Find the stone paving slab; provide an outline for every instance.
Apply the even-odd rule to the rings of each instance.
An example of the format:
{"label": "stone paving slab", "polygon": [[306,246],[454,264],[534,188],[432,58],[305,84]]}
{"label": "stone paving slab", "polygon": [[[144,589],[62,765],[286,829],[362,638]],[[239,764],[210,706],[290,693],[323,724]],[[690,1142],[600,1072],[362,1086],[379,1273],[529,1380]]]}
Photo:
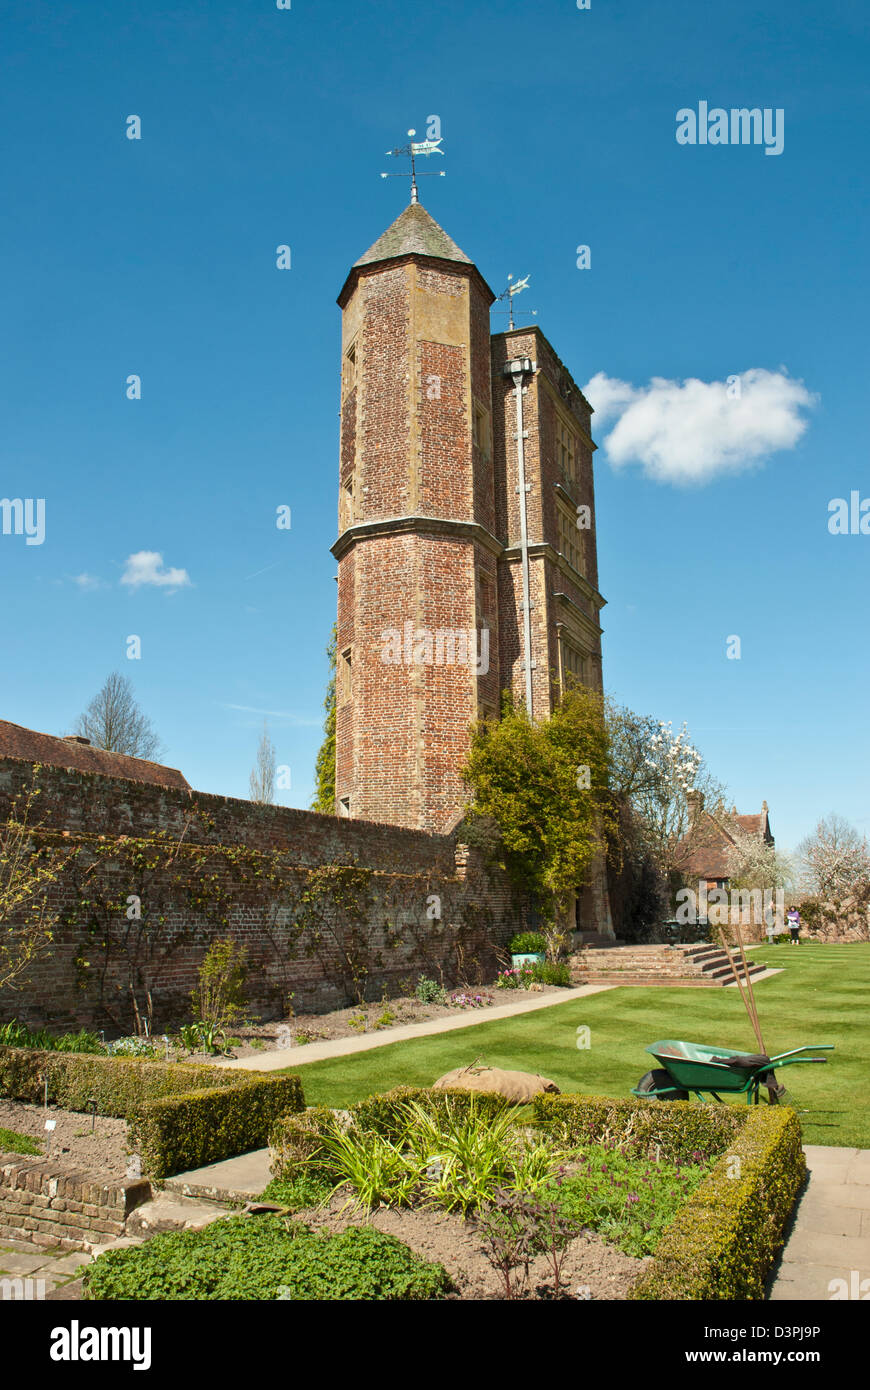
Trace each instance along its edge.
{"label": "stone paving slab", "polygon": [[772,1301],[799,1300],[824,1301],[832,1299],[833,1280],[845,1280],[848,1288],[859,1287],[866,1278],[870,1290],[870,1189],[865,1176],[870,1160],[870,1150],[809,1145],[804,1148],[810,1177],[792,1216],[791,1227],[780,1261],[769,1287],[768,1298]]}
{"label": "stone paving slab", "polygon": [[526,1000],[512,1004],[498,1005],[488,1008],[396,1027],[361,1036],[333,1039],[232,1059],[214,1058],[211,1064],[236,1069],[262,1071],[287,1069],[310,1062],[367,1051],[405,1040],[462,1029],[498,1019],[507,1018],[558,1005],[614,988],[616,983],[586,985],[560,990],[556,993],[541,996],[540,1000]]}
{"label": "stone paving slab", "polygon": [[165,1180],[164,1186],[168,1191],[180,1194],[185,1197],[207,1198],[214,1202],[231,1202],[245,1201],[260,1195],[270,1180],[269,1161],[269,1148],[264,1148],[233,1158],[217,1162],[198,1169],[175,1175]]}

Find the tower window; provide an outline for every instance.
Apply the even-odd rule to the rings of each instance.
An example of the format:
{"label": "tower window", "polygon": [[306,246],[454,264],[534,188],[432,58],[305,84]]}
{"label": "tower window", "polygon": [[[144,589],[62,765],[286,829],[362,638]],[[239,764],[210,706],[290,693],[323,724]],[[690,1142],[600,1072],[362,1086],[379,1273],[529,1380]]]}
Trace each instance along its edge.
{"label": "tower window", "polygon": [[491,455],[491,437],[489,412],[475,404],[473,408],[472,421],[472,438],[474,446],[479,450],[483,458],[488,460]]}
{"label": "tower window", "polygon": [[351,390],[356,383],[357,363],[357,351],[355,340],[348,349],[345,355],[343,379],[343,388],[345,393]]}
{"label": "tower window", "polygon": [[572,431],[557,418],[556,425],[556,462],[564,477],[571,482],[576,480],[576,440]]}
{"label": "tower window", "polygon": [[578,685],[583,685],[587,683],[587,662],[583,654],[567,643],[563,643],[562,650],[562,659],[564,680],[565,686]]}
{"label": "tower window", "polygon": [[577,518],[568,509],[557,504],[557,511],[559,535],[559,551],[578,573],[583,573],[583,563],[582,540],[577,525]]}
{"label": "tower window", "polygon": [[340,653],[338,672],[338,702],[343,704],[349,702],[352,697],[352,649],[349,647]]}

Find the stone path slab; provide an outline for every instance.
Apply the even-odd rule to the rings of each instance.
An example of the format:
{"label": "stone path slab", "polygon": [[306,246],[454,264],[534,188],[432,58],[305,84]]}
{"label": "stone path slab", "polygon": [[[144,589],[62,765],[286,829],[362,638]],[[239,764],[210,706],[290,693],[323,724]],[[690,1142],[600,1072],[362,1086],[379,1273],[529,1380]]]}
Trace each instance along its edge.
{"label": "stone path slab", "polygon": [[770,1283],[768,1296],[771,1301],[807,1300],[828,1301],[838,1292],[854,1299],[870,1295],[870,1150],[809,1145],[804,1148],[810,1179],[796,1206],[784,1251]]}
{"label": "stone path slab", "polygon": [[175,1175],[165,1180],[164,1187],[169,1191],[187,1197],[206,1198],[213,1202],[235,1203],[259,1196],[270,1180],[268,1148],[259,1150],[208,1165],[202,1168]]}
{"label": "stone path slab", "polygon": [[613,984],[591,984],[574,988],[567,988],[552,994],[542,995],[540,999],[495,1006],[479,1010],[392,1028],[356,1037],[343,1037],[233,1059],[217,1058],[211,1064],[234,1069],[264,1071],[287,1069],[310,1062],[367,1051],[397,1042],[466,1028],[499,1019],[520,1015],[585,997],[617,987]]}

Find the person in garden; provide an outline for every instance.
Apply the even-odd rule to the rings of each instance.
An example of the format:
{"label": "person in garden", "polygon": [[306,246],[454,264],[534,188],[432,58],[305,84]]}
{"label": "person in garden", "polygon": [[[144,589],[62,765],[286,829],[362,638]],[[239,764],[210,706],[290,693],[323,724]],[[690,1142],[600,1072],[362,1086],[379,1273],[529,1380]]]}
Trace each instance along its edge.
{"label": "person in garden", "polygon": [[788,909],[786,916],[787,922],[791,937],[791,942],[794,946],[799,944],[800,926],[800,915],[798,909],[793,906]]}

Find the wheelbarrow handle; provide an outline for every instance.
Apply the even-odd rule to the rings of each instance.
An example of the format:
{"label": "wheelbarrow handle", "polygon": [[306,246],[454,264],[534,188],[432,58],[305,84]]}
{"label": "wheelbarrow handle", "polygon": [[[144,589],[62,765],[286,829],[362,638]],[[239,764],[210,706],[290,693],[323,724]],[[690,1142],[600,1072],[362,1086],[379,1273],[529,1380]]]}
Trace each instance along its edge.
{"label": "wheelbarrow handle", "polygon": [[786,1059],[776,1063],[777,1069],[790,1065],[799,1064],[809,1064],[813,1063],[826,1064],[829,1059],[818,1057],[805,1057],[801,1056],[793,1057],[786,1055]]}
{"label": "wheelbarrow handle", "polygon": [[771,1063],[779,1063],[785,1058],[794,1057],[804,1052],[824,1050],[834,1050],[835,1044],[814,1044],[795,1049],[771,1058]]}

